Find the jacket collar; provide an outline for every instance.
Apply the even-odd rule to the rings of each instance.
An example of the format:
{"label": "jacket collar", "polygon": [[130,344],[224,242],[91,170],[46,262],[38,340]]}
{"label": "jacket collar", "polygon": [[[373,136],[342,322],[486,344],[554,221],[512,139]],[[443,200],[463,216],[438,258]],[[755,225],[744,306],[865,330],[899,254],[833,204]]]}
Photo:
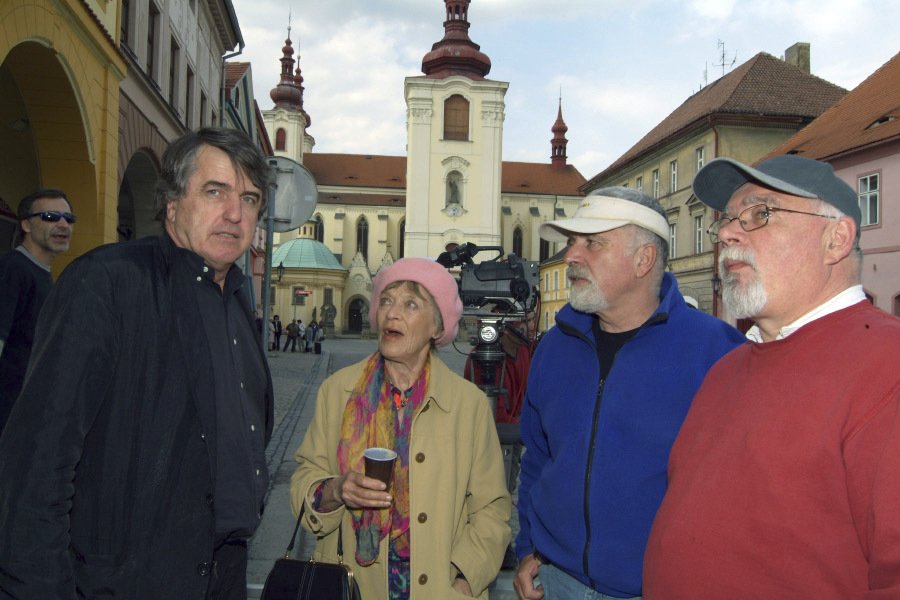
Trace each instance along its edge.
{"label": "jacket collar", "polygon": [[[663,274],[660,292],[660,302],[652,315],[641,327],[642,328],[659,323],[663,323],[667,321],[672,311],[684,310],[688,308],[679,290],[677,281],[671,273],[667,272]],[[592,327],[597,315],[577,311],[567,303],[559,313],[556,320],[559,327],[568,333],[592,339]]]}

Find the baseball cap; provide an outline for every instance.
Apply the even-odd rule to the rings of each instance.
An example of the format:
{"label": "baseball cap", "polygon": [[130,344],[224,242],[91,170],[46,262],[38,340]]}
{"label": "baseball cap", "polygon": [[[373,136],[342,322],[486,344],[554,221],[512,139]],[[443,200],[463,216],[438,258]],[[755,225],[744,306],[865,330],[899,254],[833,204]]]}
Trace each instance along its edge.
{"label": "baseball cap", "polygon": [[850,186],[835,174],[831,165],[827,163],[794,155],[781,155],[763,161],[754,168],[729,158],[716,158],[705,165],[696,175],[692,184],[695,195],[705,204],[723,213],[732,195],[745,183],[752,182],[771,189],[800,197],[821,199],[855,220],[858,236],[861,217],[857,194]]}
{"label": "baseball cap", "polygon": [[665,240],[668,235],[668,223],[665,217],[650,207],[626,199],[602,195],[588,195],[582,201],[572,217],[548,222],[540,225],[539,232],[540,237],[551,242],[566,242],[571,233],[586,234],[600,233],[631,224],[636,225],[655,233]]}

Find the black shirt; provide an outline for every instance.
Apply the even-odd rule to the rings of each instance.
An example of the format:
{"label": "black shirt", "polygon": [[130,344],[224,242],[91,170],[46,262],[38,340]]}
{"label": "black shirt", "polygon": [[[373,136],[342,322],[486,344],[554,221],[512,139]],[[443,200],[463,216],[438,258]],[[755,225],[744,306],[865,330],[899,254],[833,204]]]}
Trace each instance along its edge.
{"label": "black shirt", "polygon": [[605,380],[608,376],[617,353],[631,337],[635,335],[640,328],[639,327],[629,331],[614,333],[607,332],[602,330],[599,323],[599,319],[594,318],[593,326],[596,343],[597,352],[600,364],[601,380]]}
{"label": "black shirt", "polygon": [[267,381],[259,343],[251,316],[240,299],[244,277],[239,268],[232,266],[226,276],[223,290],[213,279],[214,271],[199,256],[186,250],[180,250],[185,256],[179,263],[182,275],[193,279],[205,335],[198,336],[197,343],[208,343],[215,382],[216,446],[215,486],[215,510],[216,532],[220,538],[246,539],[255,531],[260,520],[264,497],[268,486],[268,475],[265,462],[265,397]]}

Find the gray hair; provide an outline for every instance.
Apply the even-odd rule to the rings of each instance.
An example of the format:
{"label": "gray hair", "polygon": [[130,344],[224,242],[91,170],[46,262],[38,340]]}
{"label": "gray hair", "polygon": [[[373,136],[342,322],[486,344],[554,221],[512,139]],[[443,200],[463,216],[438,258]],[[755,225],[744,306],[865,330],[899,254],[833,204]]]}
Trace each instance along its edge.
{"label": "gray hair", "polygon": [[205,145],[220,149],[229,156],[235,169],[243,172],[262,193],[258,214],[260,218],[265,214],[267,203],[267,190],[270,179],[270,169],[265,157],[249,137],[239,130],[214,127],[206,127],[195,131],[191,131],[171,143],[164,153],[162,171],[156,188],[157,209],[163,211],[169,202],[176,201],[185,195],[189,181],[196,169],[196,159],[199,149]]}
{"label": "gray hair", "polygon": [[[634,188],[615,186],[592,191],[591,195],[607,196],[629,201],[649,208],[660,214],[663,218],[667,218],[665,211],[656,199]],[[657,255],[657,268],[660,280],[668,262],[668,242],[655,233],[636,225],[630,226],[635,233],[632,251],[645,244],[652,244],[656,247]]]}

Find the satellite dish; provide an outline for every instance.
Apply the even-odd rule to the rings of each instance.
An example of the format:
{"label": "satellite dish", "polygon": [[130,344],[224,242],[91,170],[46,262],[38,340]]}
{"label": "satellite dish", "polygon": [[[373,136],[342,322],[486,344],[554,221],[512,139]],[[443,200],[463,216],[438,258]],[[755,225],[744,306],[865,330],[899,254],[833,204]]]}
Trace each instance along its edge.
{"label": "satellite dish", "polygon": [[274,179],[275,183],[270,193],[270,202],[272,206],[273,227],[274,231],[281,233],[290,231],[298,228],[307,222],[312,215],[317,202],[317,185],[313,176],[307,169],[295,161],[285,157],[270,157],[268,161],[275,173]]}

